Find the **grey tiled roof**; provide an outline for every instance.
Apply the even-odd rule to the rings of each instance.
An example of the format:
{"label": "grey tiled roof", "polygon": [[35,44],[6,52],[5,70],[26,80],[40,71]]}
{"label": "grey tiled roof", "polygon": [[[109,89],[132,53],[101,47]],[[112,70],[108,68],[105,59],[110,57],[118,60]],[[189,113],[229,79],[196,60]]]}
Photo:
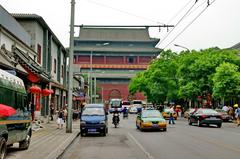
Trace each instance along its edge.
{"label": "grey tiled roof", "polygon": [[27,45],[30,46],[31,42],[31,38],[30,36],[22,26],[17,22],[15,18],[13,18],[11,14],[9,14],[7,10],[5,10],[0,4],[0,27],[2,26],[12,34]]}
{"label": "grey tiled roof", "polygon": [[240,43],[238,43],[233,46],[229,48],[233,49],[237,49],[240,50]]}
{"label": "grey tiled roof", "polygon": [[79,37],[74,39],[76,39],[82,41],[127,41],[146,42],[157,42],[160,40],[158,39],[150,38],[147,28],[89,28],[81,27]]}

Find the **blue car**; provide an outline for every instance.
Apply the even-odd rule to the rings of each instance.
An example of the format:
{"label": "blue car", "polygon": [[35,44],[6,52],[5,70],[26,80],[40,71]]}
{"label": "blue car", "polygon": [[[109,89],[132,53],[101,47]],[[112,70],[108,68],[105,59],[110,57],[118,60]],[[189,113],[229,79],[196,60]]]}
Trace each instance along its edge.
{"label": "blue car", "polygon": [[80,120],[80,124],[81,136],[83,136],[87,134],[100,134],[104,136],[108,133],[108,124],[107,117],[106,113],[104,109],[100,107],[87,107],[83,109]]}

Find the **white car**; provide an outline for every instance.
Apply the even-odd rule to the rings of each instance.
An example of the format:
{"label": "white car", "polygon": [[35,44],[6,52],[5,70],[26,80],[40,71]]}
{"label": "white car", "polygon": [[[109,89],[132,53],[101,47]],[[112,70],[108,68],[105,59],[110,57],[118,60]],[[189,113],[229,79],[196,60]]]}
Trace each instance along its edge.
{"label": "white car", "polygon": [[130,105],[131,105],[129,101],[122,101],[122,110],[125,106],[129,111]]}
{"label": "white car", "polygon": [[129,109],[129,113],[132,114],[137,114],[138,112],[137,106],[131,106]]}

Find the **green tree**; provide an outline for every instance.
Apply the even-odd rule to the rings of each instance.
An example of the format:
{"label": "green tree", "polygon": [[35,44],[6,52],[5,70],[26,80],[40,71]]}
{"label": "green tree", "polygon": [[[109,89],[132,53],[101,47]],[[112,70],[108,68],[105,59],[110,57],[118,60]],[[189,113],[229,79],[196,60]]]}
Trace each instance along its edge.
{"label": "green tree", "polygon": [[213,77],[214,86],[213,87],[213,93],[214,97],[225,99],[229,99],[237,96],[240,95],[240,75],[239,68],[237,65],[229,63],[225,63],[225,62],[220,65],[220,66],[216,68],[216,72]]}

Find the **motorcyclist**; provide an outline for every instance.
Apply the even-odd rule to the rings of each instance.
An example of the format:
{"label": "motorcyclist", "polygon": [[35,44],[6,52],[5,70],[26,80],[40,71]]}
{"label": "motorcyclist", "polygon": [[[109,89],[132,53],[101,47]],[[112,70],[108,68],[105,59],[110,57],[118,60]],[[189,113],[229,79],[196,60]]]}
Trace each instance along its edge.
{"label": "motorcyclist", "polygon": [[113,112],[111,113],[113,113],[112,122],[113,124],[115,120],[116,117],[117,123],[119,123],[120,122],[119,113],[118,109],[116,107]]}
{"label": "motorcyclist", "polygon": [[127,117],[128,115],[128,111],[126,107],[124,107],[122,111],[123,115],[123,117]]}

